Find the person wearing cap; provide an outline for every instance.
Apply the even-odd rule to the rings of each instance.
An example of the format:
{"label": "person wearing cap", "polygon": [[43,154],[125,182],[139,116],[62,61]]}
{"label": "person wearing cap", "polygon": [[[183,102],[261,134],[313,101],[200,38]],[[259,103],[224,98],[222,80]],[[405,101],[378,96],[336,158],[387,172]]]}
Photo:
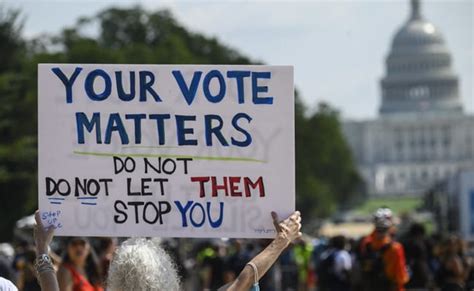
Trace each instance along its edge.
{"label": "person wearing cap", "polygon": [[58,278],[59,286],[61,291],[103,291],[101,277],[97,258],[87,239],[82,237],[72,237],[67,240],[66,252],[58,271]]}
{"label": "person wearing cap", "polygon": [[363,273],[363,291],[369,291],[376,290],[401,291],[405,290],[404,285],[408,282],[409,278],[405,263],[405,256],[403,246],[393,239],[394,229],[394,219],[392,211],[388,207],[383,207],[376,210],[373,216],[374,231],[362,240],[360,248],[362,275]]}

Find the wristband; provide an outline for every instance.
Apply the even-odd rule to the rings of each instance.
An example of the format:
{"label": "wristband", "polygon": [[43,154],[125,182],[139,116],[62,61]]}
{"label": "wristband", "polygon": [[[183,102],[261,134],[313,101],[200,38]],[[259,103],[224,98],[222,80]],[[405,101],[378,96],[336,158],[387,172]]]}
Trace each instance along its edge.
{"label": "wristband", "polygon": [[256,266],[253,262],[250,262],[246,264],[250,266],[251,266],[254,272],[254,284],[258,283],[258,270]]}
{"label": "wristband", "polygon": [[251,266],[254,272],[254,283],[250,290],[253,291],[260,291],[258,280],[259,274],[258,275],[258,270],[256,266],[253,262],[250,262],[246,264],[250,266]]}
{"label": "wristband", "polygon": [[35,268],[39,276],[42,273],[49,271],[53,271],[54,273],[54,269],[51,258],[48,255],[44,254],[40,254],[36,259],[35,264]]}

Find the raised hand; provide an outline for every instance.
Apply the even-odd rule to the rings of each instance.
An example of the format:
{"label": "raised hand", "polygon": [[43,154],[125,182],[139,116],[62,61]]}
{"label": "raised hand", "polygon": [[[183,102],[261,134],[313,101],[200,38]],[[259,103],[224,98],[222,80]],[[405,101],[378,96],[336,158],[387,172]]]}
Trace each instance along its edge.
{"label": "raised hand", "polygon": [[54,226],[44,227],[43,223],[41,219],[40,213],[38,210],[35,212],[35,216],[36,224],[34,228],[34,237],[36,246],[36,250],[38,255],[43,254],[48,254],[48,247],[51,242],[53,238],[54,232]]}
{"label": "raised hand", "polygon": [[298,238],[303,234],[300,232],[301,226],[301,216],[299,211],[296,211],[283,221],[279,221],[278,216],[275,212],[271,213],[273,219],[273,223],[277,232],[277,237],[285,238],[289,243]]}

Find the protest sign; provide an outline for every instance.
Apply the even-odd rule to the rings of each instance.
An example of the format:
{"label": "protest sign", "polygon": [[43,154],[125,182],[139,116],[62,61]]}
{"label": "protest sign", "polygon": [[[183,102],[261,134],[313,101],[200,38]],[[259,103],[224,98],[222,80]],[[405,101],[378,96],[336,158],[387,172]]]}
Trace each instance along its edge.
{"label": "protest sign", "polygon": [[56,235],[97,236],[220,237],[260,238],[275,237],[270,212],[275,211],[283,218],[294,211],[295,197],[294,158],[294,109],[293,68],[288,66],[167,65],[44,64],[38,66],[38,102],[39,206],[43,220],[56,228]]}

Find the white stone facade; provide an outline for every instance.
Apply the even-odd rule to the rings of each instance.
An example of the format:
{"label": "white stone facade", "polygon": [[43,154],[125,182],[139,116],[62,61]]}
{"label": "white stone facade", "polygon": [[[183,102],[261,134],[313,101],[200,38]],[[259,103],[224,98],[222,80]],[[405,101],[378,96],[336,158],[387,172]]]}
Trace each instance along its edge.
{"label": "white stone facade", "polygon": [[376,120],[344,123],[344,133],[351,148],[360,173],[366,183],[369,194],[374,195],[420,195],[435,183],[455,173],[460,169],[474,167],[474,116],[447,114],[407,114],[384,116]]}
{"label": "white stone facade", "polygon": [[459,97],[458,79],[451,66],[451,57],[440,32],[421,16],[419,0],[412,0],[410,17],[395,34],[386,62],[386,74],[381,81],[381,90],[382,100],[379,119],[360,121],[346,121],[343,125],[343,131],[351,148],[360,173],[366,182],[367,190],[371,195],[420,195],[436,183],[464,168],[474,168],[474,116],[464,114]]}

